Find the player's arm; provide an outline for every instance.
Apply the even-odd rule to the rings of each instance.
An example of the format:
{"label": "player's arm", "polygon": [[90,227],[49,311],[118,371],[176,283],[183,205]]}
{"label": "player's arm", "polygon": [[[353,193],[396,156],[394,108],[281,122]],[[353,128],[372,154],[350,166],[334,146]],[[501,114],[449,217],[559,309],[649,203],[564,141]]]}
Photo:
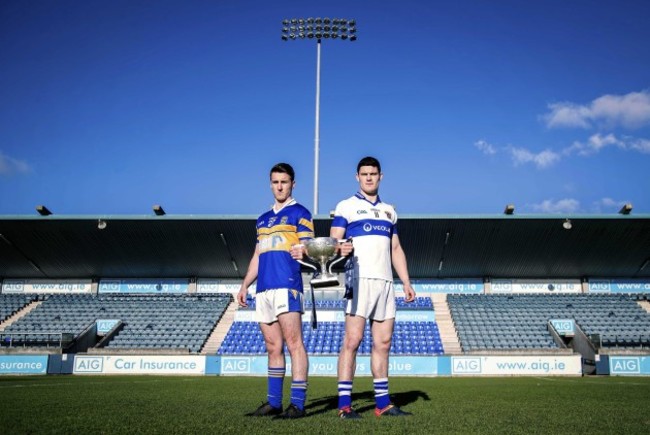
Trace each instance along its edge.
{"label": "player's arm", "polygon": [[253,256],[250,261],[247,272],[245,276],[237,296],[237,300],[239,305],[243,307],[248,307],[246,300],[247,300],[248,288],[256,279],[258,274],[259,258],[259,249],[257,243],[255,249]]}
{"label": "player's arm", "polygon": [[398,276],[403,283],[405,298],[405,302],[412,302],[415,298],[415,292],[411,285],[408,272],[406,256],[402,248],[397,234],[393,234],[391,243],[392,255],[392,264]]}

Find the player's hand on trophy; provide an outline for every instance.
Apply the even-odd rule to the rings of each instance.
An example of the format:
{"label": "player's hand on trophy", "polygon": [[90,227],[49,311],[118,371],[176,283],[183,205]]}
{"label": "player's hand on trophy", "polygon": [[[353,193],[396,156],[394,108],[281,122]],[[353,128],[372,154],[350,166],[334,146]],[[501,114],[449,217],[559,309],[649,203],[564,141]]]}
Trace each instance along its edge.
{"label": "player's hand on trophy", "polygon": [[351,239],[346,239],[348,240],[343,240],[339,241],[337,248],[338,248],[339,254],[340,256],[344,257],[350,254],[353,250],[353,245]]}
{"label": "player's hand on trophy", "polygon": [[291,247],[291,249],[290,253],[292,258],[296,260],[302,260],[305,253],[305,246],[301,244],[296,244]]}

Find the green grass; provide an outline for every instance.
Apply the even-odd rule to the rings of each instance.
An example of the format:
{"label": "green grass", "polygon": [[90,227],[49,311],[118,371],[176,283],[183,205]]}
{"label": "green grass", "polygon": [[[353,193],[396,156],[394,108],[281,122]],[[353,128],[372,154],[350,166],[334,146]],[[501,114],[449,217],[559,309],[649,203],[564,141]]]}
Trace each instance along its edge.
{"label": "green grass", "polygon": [[[309,417],[300,420],[281,421],[264,418],[245,418],[243,414],[254,409],[265,399],[266,378],[125,376],[0,376],[0,434],[30,434],[53,433],[78,434],[154,433],[175,434],[316,434],[339,433],[370,434],[466,434],[470,433],[493,434],[650,434],[650,378],[595,377],[579,378],[550,377],[546,378],[515,377],[501,378],[390,378],[390,388],[393,401],[415,415],[407,418],[375,418],[372,413],[374,403],[371,378],[355,379],[353,398],[355,407],[365,418],[357,421],[343,421],[336,418],[336,378],[310,378],[307,407]],[[285,406],[288,402],[288,390],[285,394]]]}

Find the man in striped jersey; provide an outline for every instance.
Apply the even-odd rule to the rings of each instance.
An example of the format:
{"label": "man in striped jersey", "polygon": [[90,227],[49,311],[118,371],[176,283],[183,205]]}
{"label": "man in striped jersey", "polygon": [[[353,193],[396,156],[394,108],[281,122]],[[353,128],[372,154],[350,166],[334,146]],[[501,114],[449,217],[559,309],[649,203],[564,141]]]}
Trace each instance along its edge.
{"label": "man in striped jersey", "polygon": [[[257,220],[257,244],[237,297],[240,306],[246,307],[248,288],[257,278],[256,293],[256,316],[264,338],[268,355],[267,401],[247,416],[274,416],[278,418],[298,418],[306,416],[304,408],[307,388],[308,359],[302,336],[303,288],[300,265],[296,260],[302,259],[304,248],[300,243],[315,237],[312,216],[308,210],[293,199],[292,192],[295,184],[293,168],[287,163],[278,163],[270,171],[271,188],[275,201],[272,209],[262,214]],[[285,342],[290,355],[292,376],[290,405],[282,412],[283,381],[286,367],[284,349]]]}

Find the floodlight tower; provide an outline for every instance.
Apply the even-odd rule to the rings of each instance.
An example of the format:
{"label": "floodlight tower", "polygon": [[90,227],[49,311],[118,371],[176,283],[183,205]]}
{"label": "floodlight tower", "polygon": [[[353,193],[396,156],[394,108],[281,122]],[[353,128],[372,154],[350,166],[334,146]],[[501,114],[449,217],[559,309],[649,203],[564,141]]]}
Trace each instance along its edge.
{"label": "floodlight tower", "polygon": [[314,200],[313,213],[315,216],[318,212],[319,155],[319,147],[320,137],[319,125],[320,103],[320,73],[321,39],[326,39],[355,41],[357,37],[356,20],[352,19],[336,18],[299,18],[283,19],[282,38],[284,41],[308,38],[317,40],[316,91],[314,155]]}

